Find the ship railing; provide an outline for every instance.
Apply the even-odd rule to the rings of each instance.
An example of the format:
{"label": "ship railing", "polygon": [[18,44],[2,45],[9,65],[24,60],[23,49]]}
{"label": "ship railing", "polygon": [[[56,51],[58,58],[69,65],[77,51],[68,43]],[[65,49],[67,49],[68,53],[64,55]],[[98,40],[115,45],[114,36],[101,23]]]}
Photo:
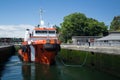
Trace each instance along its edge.
{"label": "ship railing", "polygon": [[77,46],[90,47],[120,47],[120,42],[89,42],[91,43],[87,42],[82,42],[78,43],[74,43],[62,44],[63,45],[68,45]]}

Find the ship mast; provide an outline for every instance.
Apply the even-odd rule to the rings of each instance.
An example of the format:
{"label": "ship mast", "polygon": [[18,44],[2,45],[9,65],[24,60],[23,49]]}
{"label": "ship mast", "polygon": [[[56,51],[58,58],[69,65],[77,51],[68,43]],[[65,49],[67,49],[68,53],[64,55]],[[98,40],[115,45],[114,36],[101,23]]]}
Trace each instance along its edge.
{"label": "ship mast", "polygon": [[43,10],[41,8],[40,11],[40,27],[43,27],[44,26],[44,22],[42,14],[43,14]]}

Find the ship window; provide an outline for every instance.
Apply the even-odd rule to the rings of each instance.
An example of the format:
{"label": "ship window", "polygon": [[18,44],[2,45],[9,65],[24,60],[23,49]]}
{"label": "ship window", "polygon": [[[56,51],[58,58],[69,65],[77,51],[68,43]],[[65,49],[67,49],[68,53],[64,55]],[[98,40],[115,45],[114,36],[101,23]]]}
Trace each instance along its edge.
{"label": "ship window", "polygon": [[40,34],[46,34],[48,32],[46,31],[35,31],[35,33]]}
{"label": "ship window", "polygon": [[55,31],[49,31],[49,34],[55,34]]}

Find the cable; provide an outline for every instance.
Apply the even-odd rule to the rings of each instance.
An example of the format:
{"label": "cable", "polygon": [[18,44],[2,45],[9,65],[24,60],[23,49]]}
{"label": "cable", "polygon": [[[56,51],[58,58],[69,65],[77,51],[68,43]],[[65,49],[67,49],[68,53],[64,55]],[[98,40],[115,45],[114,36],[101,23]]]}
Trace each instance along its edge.
{"label": "cable", "polygon": [[84,60],[82,64],[78,65],[71,65],[65,64],[61,57],[58,55],[56,56],[59,57],[62,64],[67,67],[80,67],[84,66],[87,60],[88,54],[87,52]]}

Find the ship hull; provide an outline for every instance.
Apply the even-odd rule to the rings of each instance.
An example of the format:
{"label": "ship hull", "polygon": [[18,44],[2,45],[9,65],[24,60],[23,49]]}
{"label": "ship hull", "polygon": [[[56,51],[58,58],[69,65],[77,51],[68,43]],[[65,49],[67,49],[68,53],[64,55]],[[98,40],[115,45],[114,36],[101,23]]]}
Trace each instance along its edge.
{"label": "ship hull", "polygon": [[55,57],[60,50],[60,45],[56,44],[36,44],[34,45],[24,45],[20,48],[18,52],[20,57],[21,61],[26,62],[33,62],[43,64],[51,65],[55,64]]}

